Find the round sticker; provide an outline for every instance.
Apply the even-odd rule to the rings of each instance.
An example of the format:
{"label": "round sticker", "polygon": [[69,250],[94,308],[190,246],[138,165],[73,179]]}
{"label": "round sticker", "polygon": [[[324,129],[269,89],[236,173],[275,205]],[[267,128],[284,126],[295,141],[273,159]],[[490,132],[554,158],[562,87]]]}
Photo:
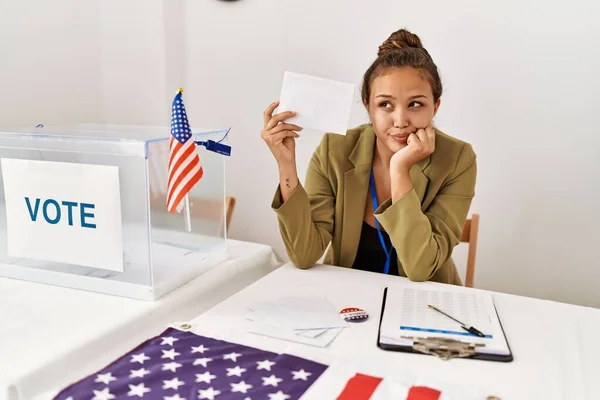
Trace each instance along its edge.
{"label": "round sticker", "polygon": [[368,318],[368,314],[363,310],[359,308],[351,307],[349,308],[345,308],[340,311],[340,316],[348,322],[360,322],[364,321]]}

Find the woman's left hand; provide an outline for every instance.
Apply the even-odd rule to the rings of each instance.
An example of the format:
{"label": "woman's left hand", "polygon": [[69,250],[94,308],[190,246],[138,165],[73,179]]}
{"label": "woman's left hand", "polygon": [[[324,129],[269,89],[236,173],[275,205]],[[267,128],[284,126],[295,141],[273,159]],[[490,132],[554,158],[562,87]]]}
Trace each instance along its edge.
{"label": "woman's left hand", "polygon": [[429,126],[424,129],[418,129],[416,133],[410,134],[407,141],[407,146],[395,153],[390,160],[390,171],[394,170],[398,171],[402,170],[407,171],[415,164],[433,153],[435,149],[435,132],[433,127]]}

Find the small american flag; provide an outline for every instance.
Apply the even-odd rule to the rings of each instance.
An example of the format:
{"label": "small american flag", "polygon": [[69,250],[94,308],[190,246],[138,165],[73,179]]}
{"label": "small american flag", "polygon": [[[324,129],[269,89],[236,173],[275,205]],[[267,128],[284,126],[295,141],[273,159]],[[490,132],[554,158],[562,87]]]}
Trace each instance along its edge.
{"label": "small american flag", "polygon": [[101,370],[64,389],[56,396],[54,400],[81,400],[158,399],[162,400],[201,399],[214,400],[224,399],[241,400],[298,400],[326,369],[326,365],[290,355],[276,353],[198,335],[192,332],[169,328],[160,335],[150,339]]}
{"label": "small american flag", "polygon": [[203,175],[203,170],[200,160],[192,135],[182,97],[182,90],[180,88],[173,101],[172,107],[171,126],[170,148],[168,168],[168,176],[166,205],[169,212],[172,213],[177,209],[183,199],[194,186],[199,181]]}

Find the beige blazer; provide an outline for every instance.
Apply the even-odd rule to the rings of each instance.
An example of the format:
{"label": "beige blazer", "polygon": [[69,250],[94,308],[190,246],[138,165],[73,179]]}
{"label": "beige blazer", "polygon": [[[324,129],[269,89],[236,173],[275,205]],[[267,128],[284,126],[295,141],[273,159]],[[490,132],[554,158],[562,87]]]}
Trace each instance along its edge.
{"label": "beige blazer", "polygon": [[[357,252],[369,187],[369,182],[376,136],[371,125],[366,124],[348,131],[346,135],[326,134],[310,160],[305,185],[299,184],[286,202],[282,204],[280,189],[276,190],[272,206],[278,217],[280,231],[289,257],[297,267],[304,269],[314,265],[322,256],[330,242],[331,246],[324,260],[326,264],[348,267],[352,266]],[[410,171],[414,189],[393,204],[389,198],[375,210],[375,217],[388,234],[397,253],[399,274],[415,281],[429,280],[458,285],[462,284],[451,256],[453,249],[460,241],[463,227],[473,198],[476,181],[476,156],[470,144],[449,136],[436,129],[436,147],[434,153],[413,166]]]}

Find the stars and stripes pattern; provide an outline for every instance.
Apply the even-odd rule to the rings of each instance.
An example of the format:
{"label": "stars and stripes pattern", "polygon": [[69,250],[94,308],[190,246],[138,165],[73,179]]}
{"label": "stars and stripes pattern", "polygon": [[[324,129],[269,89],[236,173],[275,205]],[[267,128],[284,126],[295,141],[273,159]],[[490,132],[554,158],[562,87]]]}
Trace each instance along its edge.
{"label": "stars and stripes pattern", "polygon": [[160,335],[147,341],[103,369],[66,388],[56,396],[54,400],[90,400],[149,399],[172,400],[190,399],[209,400],[229,399],[236,400],[298,400],[326,369],[326,365],[290,355],[275,353],[198,335],[192,332],[169,328]]}
{"label": "stars and stripes pattern", "polygon": [[195,144],[193,140],[191,131],[182,97],[182,92],[181,88],[174,98],[172,106],[171,127],[170,147],[168,167],[168,175],[166,205],[169,212],[171,213],[180,208],[181,202],[198,181],[203,177],[203,170]]}

